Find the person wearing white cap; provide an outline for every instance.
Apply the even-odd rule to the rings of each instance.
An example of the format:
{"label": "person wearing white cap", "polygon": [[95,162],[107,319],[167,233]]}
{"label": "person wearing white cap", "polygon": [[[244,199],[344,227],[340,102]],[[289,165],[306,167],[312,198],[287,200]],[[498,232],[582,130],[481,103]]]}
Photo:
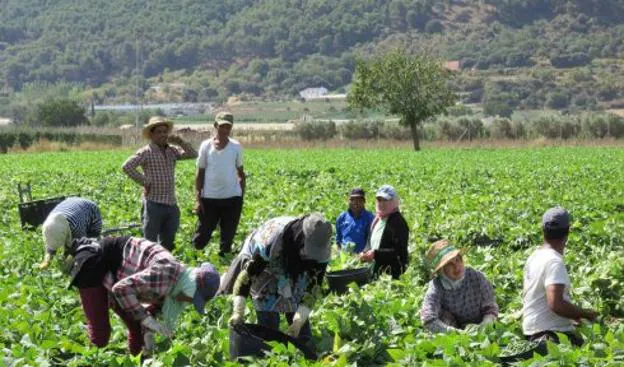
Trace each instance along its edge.
{"label": "person wearing white cap", "polygon": [[574,325],[581,319],[594,320],[600,315],[594,310],[582,308],[571,303],[570,290],[571,282],[564,263],[564,251],[567,244],[570,227],[570,217],[568,211],[558,206],[545,211],[542,220],[542,227],[544,243],[529,256],[524,268],[523,293],[523,332],[526,338],[532,341],[543,338],[558,342],[557,332],[566,334],[572,344],[579,346],[583,344],[583,339],[575,331]]}
{"label": "person wearing white cap", "polygon": [[[175,194],[175,168],[177,160],[192,159],[197,157],[197,153],[191,145],[178,136],[171,134],[173,127],[173,122],[162,116],[154,116],[149,119],[142,132],[144,138],[150,140],[149,144],[141,148],[122,165],[122,169],[130,178],[143,187],[143,203],[142,216],[144,237],[152,241],[157,241],[170,251],[174,248],[174,243],[180,220],[180,213]],[[142,172],[136,169],[142,166]]]}
{"label": "person wearing white cap", "polygon": [[372,223],[367,246],[360,256],[361,261],[374,263],[373,268],[373,273],[376,278],[382,273],[390,273],[393,279],[398,279],[406,270],[409,262],[408,247],[409,228],[399,209],[399,198],[394,188],[389,185],[382,185],[376,193],[376,215]]}
{"label": "person wearing white cap", "polygon": [[[233,284],[234,306],[230,324],[234,325],[244,323],[245,299],[251,293],[259,325],[278,330],[281,313],[285,314],[289,327],[287,333],[293,337],[298,337],[303,343],[311,339],[311,331],[308,317],[317,300],[322,297],[321,286],[331,251],[330,239],[332,232],[331,224],[318,212],[298,217],[277,217],[264,223],[247,237],[240,253],[231,266],[230,270],[242,269],[237,276],[225,275]],[[221,289],[232,287],[222,283]],[[235,262],[242,262],[242,266],[236,266]]]}
{"label": "person wearing white cap", "polygon": [[78,197],[69,197],[58,204],[49,214],[42,226],[42,232],[46,249],[46,253],[43,261],[39,266],[40,270],[48,267],[52,259],[59,251],[63,251],[62,258],[60,261],[61,270],[67,272],[72,260],[67,256],[66,251],[72,240],[84,237],[99,237],[102,229],[102,220],[100,211],[96,203],[90,200]]}
{"label": "person wearing white cap", "polygon": [[223,256],[232,251],[232,245],[241,216],[246,182],[243,166],[243,150],[241,144],[230,136],[234,120],[232,113],[222,111],[216,115],[214,124],[215,132],[214,136],[201,143],[198,156],[195,182],[198,220],[192,241],[196,249],[201,250],[208,244],[218,224],[220,228],[220,244],[219,255]]}

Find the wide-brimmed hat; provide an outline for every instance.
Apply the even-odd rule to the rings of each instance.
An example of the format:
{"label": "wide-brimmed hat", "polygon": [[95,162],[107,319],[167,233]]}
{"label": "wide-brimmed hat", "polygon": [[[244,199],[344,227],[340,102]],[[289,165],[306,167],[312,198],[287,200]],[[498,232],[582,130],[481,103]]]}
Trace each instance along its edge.
{"label": "wide-brimmed hat", "polygon": [[219,126],[226,124],[233,125],[234,121],[233,114],[229,112],[223,111],[218,113],[215,117],[215,123]]}
{"label": "wide-brimmed hat", "polygon": [[205,304],[214,297],[220,285],[220,275],[210,263],[204,263],[199,267],[197,268],[196,277],[196,283],[197,287],[193,299],[193,303],[195,308],[198,313],[203,315],[204,313]]}
{"label": "wide-brimmed hat", "polygon": [[305,217],[303,221],[304,245],[301,251],[301,254],[303,258],[320,262],[329,262],[331,255],[331,247],[330,240],[332,232],[332,225],[319,213],[312,213]]}
{"label": "wide-brimmed hat", "polygon": [[457,248],[447,240],[439,240],[431,245],[429,249],[426,254],[425,258],[428,266],[432,271],[434,273],[438,271],[446,265],[450,261],[460,254],[464,253],[464,251]]}
{"label": "wide-brimmed hat", "polygon": [[146,139],[150,139],[150,132],[157,126],[162,125],[166,125],[168,128],[169,133],[173,128],[173,122],[162,116],[154,116],[149,119],[148,123],[144,125],[142,132],[143,137]]}

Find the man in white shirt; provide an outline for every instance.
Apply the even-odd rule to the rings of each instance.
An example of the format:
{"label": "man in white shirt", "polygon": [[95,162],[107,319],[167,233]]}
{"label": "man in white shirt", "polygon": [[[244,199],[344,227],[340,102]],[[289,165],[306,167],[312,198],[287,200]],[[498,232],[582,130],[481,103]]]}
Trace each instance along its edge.
{"label": "man in white shirt", "polygon": [[195,183],[196,191],[198,221],[192,241],[196,249],[203,249],[210,240],[213,232],[219,223],[220,229],[220,248],[219,255],[223,256],[232,251],[232,244],[241,215],[245,185],[245,174],[243,168],[243,152],[239,141],[229,138],[233,124],[233,115],[228,112],[219,112],[215,118],[215,135],[202,143],[199,150]]}
{"label": "man in white shirt", "polygon": [[523,332],[528,340],[532,341],[544,337],[558,343],[557,332],[566,334],[572,344],[579,346],[583,344],[582,338],[574,332],[574,326],[582,318],[594,321],[599,314],[593,310],[581,308],[571,303],[570,290],[571,283],[565,266],[563,257],[568,237],[570,224],[570,217],[567,211],[559,206],[550,209],[543,215],[542,224],[544,239],[544,244],[530,255],[526,263],[524,269],[523,300]]}

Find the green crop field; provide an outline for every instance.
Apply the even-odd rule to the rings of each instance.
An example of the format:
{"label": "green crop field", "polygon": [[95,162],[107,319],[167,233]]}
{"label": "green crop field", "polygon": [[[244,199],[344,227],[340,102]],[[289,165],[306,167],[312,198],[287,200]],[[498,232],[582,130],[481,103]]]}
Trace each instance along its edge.
{"label": "green crop field", "polygon": [[[410,227],[410,267],[398,282],[385,278],[342,296],[328,295],[316,308],[311,319],[316,348],[322,357],[316,365],[341,366],[393,365],[398,366],[493,366],[504,347],[520,339],[522,271],[524,260],[540,242],[540,217],[546,209],[557,204],[566,207],[573,215],[573,226],[565,256],[573,287],[574,302],[600,310],[603,316],[598,323],[579,327],[587,343],[578,349],[565,344],[549,345],[549,356],[531,359],[522,365],[624,365],[624,297],[624,150],[607,148],[546,148],[542,149],[401,151],[397,150],[246,150],[245,168],[249,176],[242,221],[235,241],[238,245],[256,225],[273,216],[320,211],[333,221],[346,206],[345,194],[352,186],[363,186],[372,198],[375,189],[386,182],[395,186],[402,200],[401,208]],[[40,231],[23,231],[20,227],[16,183],[32,181],[34,199],[64,194],[79,194],[99,203],[106,227],[139,219],[140,189],[121,172],[120,166],[131,151],[30,154],[0,156],[0,354],[0,366],[139,366],[139,359],[126,355],[126,329],[112,311],[113,333],[109,346],[100,350],[90,346],[77,291],[67,289],[67,281],[57,269],[37,270],[44,253]],[[484,272],[493,284],[502,316],[494,326],[473,334],[431,335],[424,331],[419,318],[419,310],[429,277],[420,257],[432,241],[445,237],[470,250],[466,256],[468,264]],[[159,341],[157,354],[145,365],[158,366],[219,366],[228,364],[228,322],[231,312],[231,299],[222,297],[209,302],[205,318],[187,309],[179,324],[173,342]],[[213,262],[223,272],[228,264],[217,257],[216,238],[203,253],[193,250],[190,239],[196,219],[192,216],[194,161],[179,162],[177,193],[183,215],[174,253],[183,263]],[[305,361],[296,351],[279,346],[267,358],[252,361],[254,366],[308,366],[316,363]],[[249,301],[246,314],[248,321],[256,320]]]}

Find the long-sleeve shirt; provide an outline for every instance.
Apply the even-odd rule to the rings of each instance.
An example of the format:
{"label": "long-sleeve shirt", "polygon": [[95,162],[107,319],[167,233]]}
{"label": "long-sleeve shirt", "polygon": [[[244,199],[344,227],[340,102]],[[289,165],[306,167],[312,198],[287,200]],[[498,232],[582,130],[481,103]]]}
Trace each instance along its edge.
{"label": "long-sleeve shirt", "polygon": [[[78,239],[84,237],[99,237],[102,227],[102,220],[100,211],[97,205],[92,201],[87,199],[76,197],[69,197],[57,205],[50,213],[50,215],[59,214],[66,218],[71,233],[72,239]],[[47,252],[54,254],[58,248],[51,248],[47,247]]]}
{"label": "long-sleeve shirt", "polygon": [[[114,299],[123,310],[130,314],[133,319],[140,321],[148,316],[147,310],[143,307],[141,303],[158,305],[163,303],[165,298],[174,288],[181,274],[185,268],[163,247],[145,239],[131,237],[124,247],[121,264],[113,279],[113,274],[108,273],[104,280],[103,284],[112,294]],[[115,279],[119,280],[114,283]]]}
{"label": "long-sleeve shirt", "polygon": [[[498,316],[499,309],[494,296],[493,287],[481,272],[470,268],[466,268],[464,278],[458,288],[454,289],[446,289],[439,278],[437,277],[430,281],[425,295],[420,313],[422,324],[429,328],[440,325],[439,321],[445,323],[449,326],[461,328],[468,324],[475,323],[480,323],[485,315],[490,314],[494,316]],[[454,320],[455,325],[449,325],[447,319],[451,318]]]}
{"label": "long-sleeve shirt", "polygon": [[372,213],[364,209],[357,217],[349,210],[340,214],[336,221],[336,242],[341,249],[346,244],[350,242],[355,243],[355,247],[353,252],[358,253],[364,250],[370,231],[370,227],[374,217]]}
{"label": "long-sleeve shirt", "polygon": [[[140,185],[149,188],[145,199],[154,202],[169,205],[176,205],[175,184],[175,167],[177,160],[192,159],[197,157],[197,153],[190,144],[183,144],[183,147],[172,145],[168,145],[163,149],[152,142],[140,149],[125,162],[122,166],[123,171],[132,179]],[[142,173],[137,168],[138,166],[142,167]]]}

